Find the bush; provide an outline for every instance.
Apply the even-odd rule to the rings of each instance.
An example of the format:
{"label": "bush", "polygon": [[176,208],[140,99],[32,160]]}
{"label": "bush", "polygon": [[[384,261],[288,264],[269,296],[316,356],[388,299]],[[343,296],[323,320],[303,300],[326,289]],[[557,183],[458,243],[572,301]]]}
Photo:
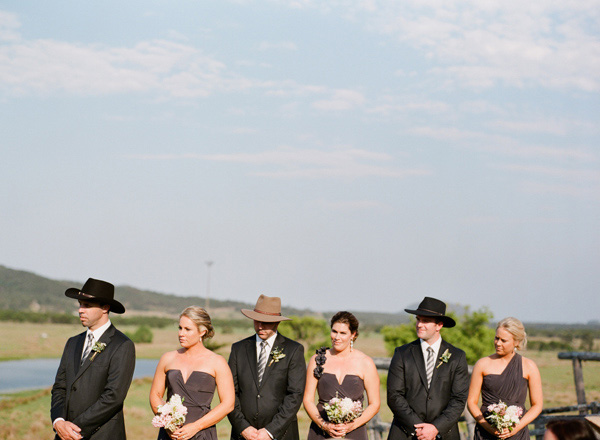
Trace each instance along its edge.
{"label": "bush", "polygon": [[278,330],[287,337],[303,344],[305,348],[305,354],[308,359],[314,354],[317,348],[330,345],[330,341],[328,337],[330,330],[326,321],[322,319],[309,316],[300,317],[292,316],[292,321],[284,321],[279,325]]}
{"label": "bush", "polygon": [[153,334],[151,330],[148,326],[142,325],[133,333],[126,332],[125,334],[135,343],[151,343],[153,339]]}

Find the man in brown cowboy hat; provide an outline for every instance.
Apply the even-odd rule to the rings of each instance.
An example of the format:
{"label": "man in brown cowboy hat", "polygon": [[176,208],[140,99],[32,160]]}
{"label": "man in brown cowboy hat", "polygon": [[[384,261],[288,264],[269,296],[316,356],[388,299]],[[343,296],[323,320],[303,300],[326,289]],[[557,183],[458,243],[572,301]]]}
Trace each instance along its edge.
{"label": "man in brown cowboy hat", "polygon": [[124,306],[114,299],[114,286],[107,282],[90,278],[81,289],[71,288],[66,290],[65,296],[79,300],[79,315],[82,325],[88,329],[84,332],[71,338],[66,343],[52,390],[51,407],[51,417],[56,435],[55,439],[68,440],[90,439],[95,440],[121,440],[126,438],[123,411],[123,404],[132,380],[135,364],[135,348],[133,342],[111,324],[108,311],[120,314],[125,312]]}
{"label": "man in brown cowboy hat", "polygon": [[285,337],[277,332],[279,322],[290,319],[281,315],[281,298],[260,295],[254,310],[241,309],[243,315],[253,320],[256,334],[233,344],[229,360],[229,365],[232,371],[236,394],[235,409],[227,416],[232,426],[231,440],[299,440],[297,414],[302,402],[306,373],[306,366],[304,356],[304,349],[302,345]]}
{"label": "man in brown cowboy hat", "polygon": [[441,327],[454,327],[456,323],[451,317],[445,316],[446,304],[434,298],[425,297],[416,310],[404,309],[408,313],[416,315],[416,331],[419,339],[396,349],[389,368],[387,387],[387,402],[394,416],[387,440],[402,440],[415,438],[419,440],[432,440],[436,438],[446,440],[459,440],[460,436],[457,422],[465,407],[469,385],[468,368],[465,352],[442,340],[440,333]]}

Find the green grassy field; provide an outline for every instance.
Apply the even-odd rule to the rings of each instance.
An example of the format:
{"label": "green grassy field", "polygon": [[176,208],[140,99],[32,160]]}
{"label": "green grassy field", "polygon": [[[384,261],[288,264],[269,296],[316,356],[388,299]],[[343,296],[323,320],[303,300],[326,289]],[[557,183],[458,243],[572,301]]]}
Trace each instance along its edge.
{"label": "green grassy field", "polygon": [[[2,396],[0,403],[0,411],[2,418],[0,425],[0,440],[28,440],[44,438],[51,438],[53,434],[49,418],[50,390],[46,389]],[[82,327],[70,325],[24,324],[0,322],[0,337],[3,343],[0,349],[0,360],[47,357],[60,357],[67,338],[82,331]],[[545,407],[569,405],[576,403],[576,398],[571,361],[557,360],[557,352],[545,352],[525,351],[522,355],[534,359],[540,368],[543,382]],[[157,431],[150,423],[152,415],[148,402],[150,378],[134,380],[125,403],[125,413],[128,436],[129,440],[144,440],[156,438]],[[154,329],[154,340],[152,344],[138,344],[136,349],[138,358],[158,358],[163,352],[178,348],[176,324],[172,328]],[[600,401],[600,363],[588,362],[583,366],[587,401]],[[361,334],[355,347],[372,356],[382,357],[387,355],[380,334]],[[228,358],[230,344],[248,335],[237,333],[223,334],[217,330],[217,335],[212,341],[216,344],[224,344],[217,352]],[[225,439],[229,437],[230,426],[226,418],[217,425],[219,439]],[[385,406],[385,389],[382,385],[382,407],[380,413],[381,420],[391,422],[391,411]],[[299,415],[301,438],[305,436],[308,430],[309,420],[302,408]],[[126,332],[136,330],[125,328]],[[490,341],[490,353],[493,345]]]}

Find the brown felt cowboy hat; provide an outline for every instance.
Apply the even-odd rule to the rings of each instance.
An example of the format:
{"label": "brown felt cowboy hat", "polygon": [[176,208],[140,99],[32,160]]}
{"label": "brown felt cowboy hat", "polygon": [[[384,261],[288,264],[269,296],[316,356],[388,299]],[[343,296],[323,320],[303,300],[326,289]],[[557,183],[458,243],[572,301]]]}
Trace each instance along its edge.
{"label": "brown felt cowboy hat", "polygon": [[406,309],[405,308],[405,312],[412,314],[421,316],[434,317],[438,319],[443,322],[444,327],[450,328],[455,326],[456,324],[455,320],[448,316],[445,316],[446,308],[446,304],[443,302],[437,299],[429,297],[425,297],[416,310]]}
{"label": "brown felt cowboy hat", "polygon": [[114,285],[105,281],[89,278],[81,289],[75,288],[70,288],[65,291],[66,296],[74,299],[96,303],[106,304],[110,306],[110,311],[119,314],[125,313],[125,307],[119,302],[114,299]]}
{"label": "brown felt cowboy hat", "polygon": [[256,321],[265,322],[279,322],[288,320],[292,320],[281,315],[281,301],[279,297],[269,297],[261,294],[256,303],[254,310],[245,309],[241,309],[241,313],[245,316]]}

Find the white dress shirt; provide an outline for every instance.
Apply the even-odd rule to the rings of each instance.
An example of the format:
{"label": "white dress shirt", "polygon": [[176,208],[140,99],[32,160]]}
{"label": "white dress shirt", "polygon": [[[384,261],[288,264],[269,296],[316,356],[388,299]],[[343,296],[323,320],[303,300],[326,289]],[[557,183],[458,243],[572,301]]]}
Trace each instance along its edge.
{"label": "white dress shirt", "polygon": [[427,350],[429,346],[433,349],[434,353],[433,352],[434,358],[434,364],[437,362],[442,340],[441,336],[437,341],[430,345],[425,341],[421,339],[421,348],[423,353],[425,368],[427,368],[427,360],[428,354]]}

